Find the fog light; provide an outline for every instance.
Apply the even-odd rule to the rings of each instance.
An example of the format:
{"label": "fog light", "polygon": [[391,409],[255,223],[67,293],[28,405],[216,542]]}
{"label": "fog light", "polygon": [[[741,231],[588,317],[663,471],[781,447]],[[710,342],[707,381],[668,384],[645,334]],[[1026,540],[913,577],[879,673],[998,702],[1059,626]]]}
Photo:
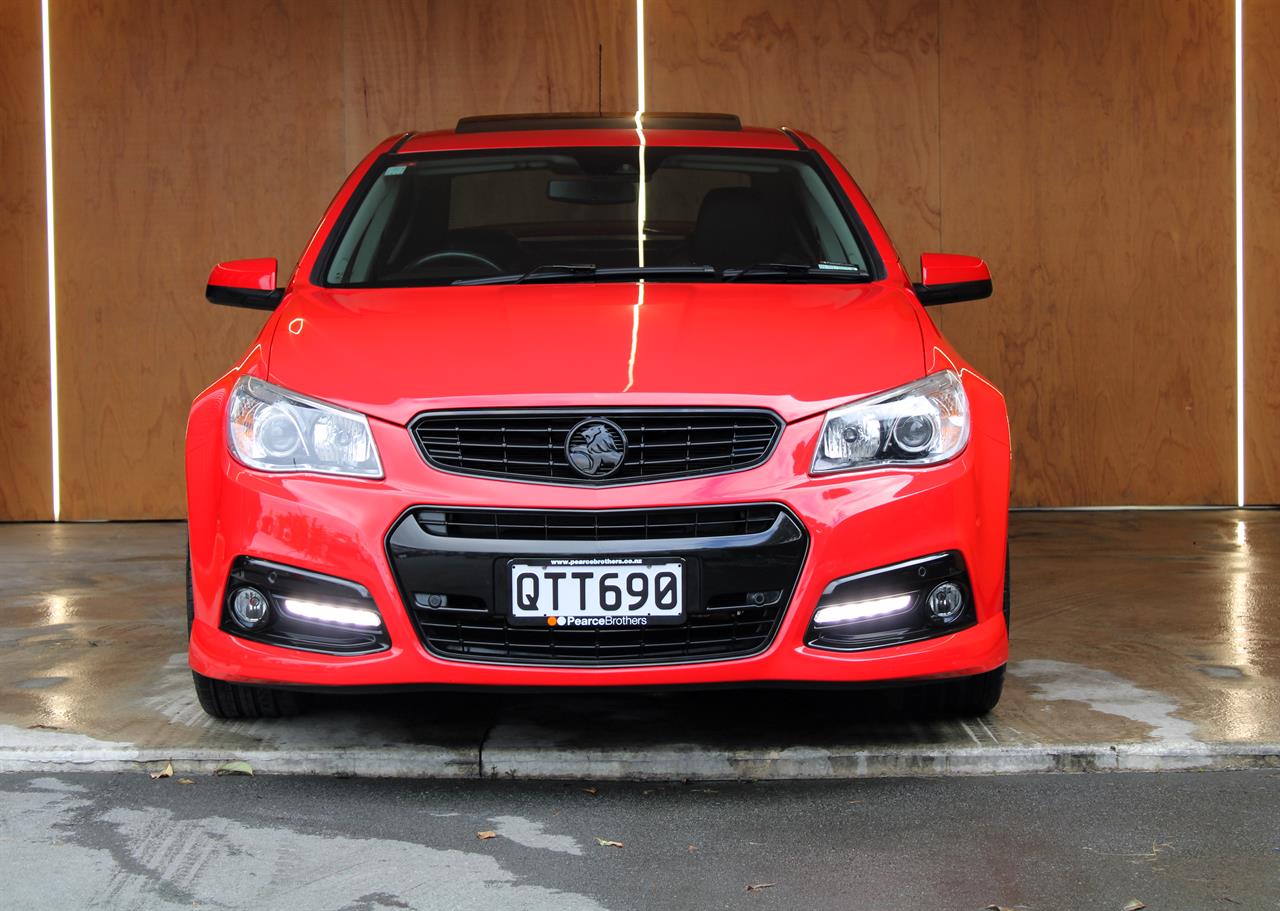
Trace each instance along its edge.
{"label": "fog light", "polygon": [[269,612],[269,603],[266,596],[260,590],[250,587],[242,587],[235,592],[231,604],[231,614],[236,623],[244,629],[255,629],[265,625]]}
{"label": "fog light", "polygon": [[927,600],[927,608],[932,621],[939,624],[950,624],[960,617],[964,609],[965,603],[963,592],[957,584],[950,582],[943,582],[934,588],[929,594]]}
{"label": "fog light", "polygon": [[842,603],[821,607],[814,613],[813,624],[820,626],[859,621],[886,616],[908,610],[912,603],[912,595],[904,594],[880,598]]}
{"label": "fog light", "polygon": [[345,606],[297,599],[285,598],[282,602],[282,607],[285,613],[300,619],[332,624],[368,628],[381,628],[381,618],[377,611],[365,608]]}

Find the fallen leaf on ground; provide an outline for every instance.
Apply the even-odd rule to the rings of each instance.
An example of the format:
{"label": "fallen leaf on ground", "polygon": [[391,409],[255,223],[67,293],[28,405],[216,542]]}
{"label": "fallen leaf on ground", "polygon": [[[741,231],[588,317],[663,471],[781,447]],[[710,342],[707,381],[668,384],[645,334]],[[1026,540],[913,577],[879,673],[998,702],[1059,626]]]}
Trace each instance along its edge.
{"label": "fallen leaf on ground", "polygon": [[599,789],[596,787],[585,787],[580,789],[585,793],[591,796],[595,796],[599,793]]}
{"label": "fallen leaf on ground", "polygon": [[606,847],[622,848],[625,845],[620,841],[613,840],[596,837],[595,840],[599,846]]}
{"label": "fallen leaf on ground", "polygon": [[150,778],[154,780],[162,778],[169,778],[173,776],[174,772],[173,767],[171,762],[167,762],[163,769],[159,771],[149,773]]}
{"label": "fallen leaf on ground", "polygon": [[235,760],[224,763],[216,768],[215,774],[220,775],[240,775],[253,776],[253,770],[249,763],[241,760]]}
{"label": "fallen leaf on ground", "polygon": [[497,837],[496,831],[490,830],[485,830],[476,832],[476,837],[481,840],[489,840]]}
{"label": "fallen leaf on ground", "polygon": [[746,892],[752,892],[759,891],[773,887],[777,884],[770,882],[767,883],[762,883],[748,884],[745,889]]}
{"label": "fallen leaf on ground", "polygon": [[193,779],[187,778],[178,779],[178,784],[185,785],[190,785],[195,783]]}
{"label": "fallen leaf on ground", "polygon": [[1141,911],[1147,907],[1141,900],[1133,899],[1124,905],[1122,911]]}

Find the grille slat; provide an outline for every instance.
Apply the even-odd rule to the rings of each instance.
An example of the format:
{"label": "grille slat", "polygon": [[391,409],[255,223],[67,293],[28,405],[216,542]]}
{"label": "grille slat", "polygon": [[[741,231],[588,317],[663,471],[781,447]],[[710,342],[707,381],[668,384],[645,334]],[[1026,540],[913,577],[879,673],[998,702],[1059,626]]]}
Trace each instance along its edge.
{"label": "grille slat", "polygon": [[642,510],[593,511],[449,510],[422,510],[415,513],[419,525],[429,534],[441,537],[499,540],[504,539],[531,541],[669,540],[688,538],[744,536],[763,533],[772,528],[780,514],[779,507],[768,505],[752,505],[652,511]]}
{"label": "grille slat", "polygon": [[[427,413],[411,424],[412,435],[429,465],[457,473],[557,483],[600,486],[672,479],[741,470],[763,463],[772,451],[782,428],[781,420],[771,412],[753,409],[721,409],[709,410],[651,409],[577,410],[566,411]],[[604,478],[585,477],[571,465],[564,447],[571,432],[583,419],[604,418],[616,424],[626,438],[626,453],[620,465]]]}

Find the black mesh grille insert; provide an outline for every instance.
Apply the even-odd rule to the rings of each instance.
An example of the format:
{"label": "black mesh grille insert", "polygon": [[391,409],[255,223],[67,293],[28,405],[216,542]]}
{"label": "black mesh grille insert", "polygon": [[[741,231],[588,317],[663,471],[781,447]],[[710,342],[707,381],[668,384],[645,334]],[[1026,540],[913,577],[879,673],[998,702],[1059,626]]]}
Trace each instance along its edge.
{"label": "black mesh grille insert", "polygon": [[[431,465],[444,470],[466,474],[598,486],[720,473],[756,466],[767,459],[781,430],[781,420],[771,412],[754,409],[727,409],[707,410],[669,409],[535,410],[513,411],[477,411],[429,413],[417,419],[410,427],[421,452]],[[625,453],[619,466],[605,477],[591,478],[579,472],[570,462],[565,446],[571,431],[584,420],[602,418],[613,423],[625,436]]]}
{"label": "black mesh grille insert", "polygon": [[740,657],[761,651],[771,638],[783,608],[776,604],[772,607],[750,608],[732,613],[691,616],[684,625],[638,629],[559,629],[516,627],[481,616],[425,616],[419,611],[418,627],[432,650],[445,656],[475,660],[516,661],[520,663],[581,664],[611,664]]}
{"label": "black mesh grille insert", "polygon": [[[789,603],[807,550],[808,535],[795,516],[775,503],[641,510],[499,510],[420,507],[405,515],[388,536],[387,551],[406,606],[424,644],[437,656],[497,663],[599,666],[677,662],[743,657],[761,652],[774,637]],[[509,624],[509,562],[524,558],[625,556],[676,558],[686,563],[685,621],[678,625],[635,627],[546,627]]]}

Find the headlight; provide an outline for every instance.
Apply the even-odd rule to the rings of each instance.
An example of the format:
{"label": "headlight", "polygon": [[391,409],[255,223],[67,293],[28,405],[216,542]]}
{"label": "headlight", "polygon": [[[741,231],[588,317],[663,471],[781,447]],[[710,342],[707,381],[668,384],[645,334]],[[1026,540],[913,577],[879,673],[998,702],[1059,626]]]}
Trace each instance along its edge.
{"label": "headlight", "polygon": [[945,461],[957,455],[967,443],[970,428],[968,403],[961,379],[956,373],[946,370],[894,390],[833,410],[827,414],[811,470],[815,473],[861,469],[891,465],[921,466]]}
{"label": "headlight", "polygon": [[240,377],[233,390],[228,415],[228,438],[234,456],[248,467],[266,471],[304,471],[375,478],[383,476],[379,458],[366,416],[301,396],[253,377]]}

